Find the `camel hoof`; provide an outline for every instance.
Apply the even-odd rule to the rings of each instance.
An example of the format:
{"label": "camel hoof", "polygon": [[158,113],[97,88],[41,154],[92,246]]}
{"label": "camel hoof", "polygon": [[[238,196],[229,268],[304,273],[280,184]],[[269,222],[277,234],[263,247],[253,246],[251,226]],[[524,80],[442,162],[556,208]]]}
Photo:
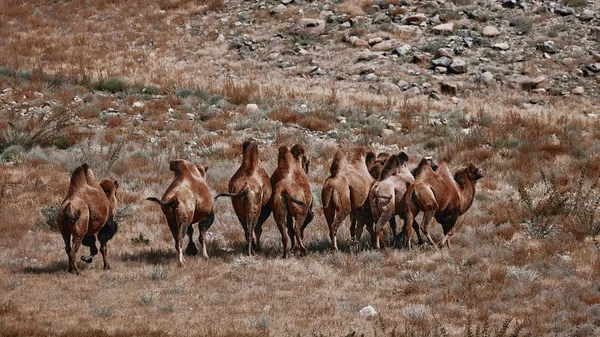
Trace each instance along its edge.
{"label": "camel hoof", "polygon": [[84,262],[89,264],[93,262],[93,256],[87,256],[83,255],[82,257],[81,255],[81,260],[84,261]]}

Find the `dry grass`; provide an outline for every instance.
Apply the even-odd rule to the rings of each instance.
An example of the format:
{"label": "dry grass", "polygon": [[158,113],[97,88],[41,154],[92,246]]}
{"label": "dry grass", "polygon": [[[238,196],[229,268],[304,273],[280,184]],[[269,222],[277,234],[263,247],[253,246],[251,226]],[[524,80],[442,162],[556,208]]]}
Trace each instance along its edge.
{"label": "dry grass", "polygon": [[[331,72],[331,76],[288,76],[268,55],[277,54],[285,59],[295,41],[285,38],[281,44],[259,38],[260,49],[253,54],[229,46],[213,47],[220,31],[229,39],[249,33],[247,27],[236,28],[234,21],[257,20],[256,27],[269,27],[269,37],[287,28],[287,20],[273,20],[262,11],[249,19],[241,8],[251,2],[166,0],[153,3],[142,1],[59,2],[10,0],[0,2],[0,89],[0,220],[0,335],[57,336],[86,335],[95,336],[158,335],[257,336],[303,335],[328,336],[554,336],[596,336],[600,322],[600,268],[597,177],[600,173],[600,120],[581,113],[595,111],[598,103],[590,97],[544,97],[545,105],[530,104],[539,96],[502,87],[474,88],[459,100],[372,94],[361,83],[335,79],[356,63],[333,29],[329,33],[335,46],[319,55],[294,55],[293,63],[300,67],[315,63]],[[320,190],[339,144],[360,143],[377,150],[406,150],[414,166],[424,154],[447,160],[454,171],[470,162],[487,169],[488,175],[480,181],[474,204],[456,226],[452,250],[438,251],[426,245],[411,251],[398,250],[350,252],[348,223],[339,230],[342,253],[331,254],[327,227],[320,206]],[[309,178],[315,199],[315,218],[305,232],[310,255],[281,260],[281,237],[270,218],[265,225],[263,251],[257,259],[243,257],[243,231],[227,199],[215,202],[216,221],[209,232],[209,261],[189,256],[185,268],[177,268],[172,237],[159,210],[144,198],[161,194],[172,178],[167,162],[180,157],[208,166],[207,180],[213,194],[226,191],[228,182],[240,163],[241,143],[250,137],[259,141],[262,161],[269,174],[275,170],[278,145],[304,144],[311,159]],[[83,267],[82,277],[69,276],[63,241],[51,224],[56,209],[67,191],[70,172],[84,161],[89,162],[98,178],[113,177],[119,181],[119,231],[109,247],[113,270],[102,271],[100,258]],[[339,11],[355,16],[364,15],[376,3],[372,1],[344,1],[337,5]],[[407,78],[405,65],[389,67],[383,75],[395,79]],[[380,314],[372,319],[359,316],[358,311],[369,304]],[[219,21],[229,10],[241,14],[232,22]],[[532,222],[553,227],[537,236]],[[431,225],[435,240],[441,237],[441,225]],[[411,39],[421,33],[390,32]],[[244,105],[257,103],[261,109],[251,113]],[[393,129],[393,134],[382,137],[384,129]],[[106,114],[112,108],[120,114]]]}

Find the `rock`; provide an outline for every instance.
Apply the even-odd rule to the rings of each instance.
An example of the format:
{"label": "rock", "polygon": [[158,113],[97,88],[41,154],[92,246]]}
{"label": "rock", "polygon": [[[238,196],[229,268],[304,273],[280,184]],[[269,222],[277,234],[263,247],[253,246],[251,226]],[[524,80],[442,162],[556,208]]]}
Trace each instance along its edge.
{"label": "rock", "polygon": [[589,21],[595,18],[595,12],[591,10],[585,9],[581,14],[579,18],[582,21]]}
{"label": "rock", "polygon": [[435,71],[441,74],[445,74],[447,72],[447,68],[442,66],[437,66],[436,68],[435,66]]}
{"label": "rock", "polygon": [[591,29],[591,33],[592,37],[595,41],[600,42],[600,27],[592,27]]}
{"label": "rock", "polygon": [[246,106],[246,110],[251,111],[255,111],[259,110],[259,108],[257,104],[251,103],[252,104],[247,104]]}
{"label": "rock", "polygon": [[408,50],[406,48],[402,47],[397,47],[399,48],[395,48],[391,53],[392,55],[403,56],[408,53]]}
{"label": "rock", "polygon": [[571,94],[576,95],[580,95],[584,94],[584,88],[582,86],[578,86],[576,87],[571,90]]}
{"label": "rock", "polygon": [[454,96],[458,93],[459,89],[459,87],[458,83],[450,82],[441,82],[440,85],[440,89],[442,94],[444,94]]}
{"label": "rock", "polygon": [[143,108],[145,105],[145,103],[141,101],[137,101],[132,104],[133,109],[134,108]]}
{"label": "rock", "polygon": [[285,5],[286,5],[290,4],[294,2],[294,0],[281,0],[281,3]]}
{"label": "rock", "polygon": [[434,67],[441,66],[446,67],[446,68],[450,66],[453,62],[453,61],[451,58],[447,57],[444,56],[433,60],[430,62],[432,63]]}
{"label": "rock", "polygon": [[377,56],[377,54],[370,51],[370,50],[366,50],[358,54],[357,60],[358,62],[365,61],[369,61],[375,59]]}
{"label": "rock", "polygon": [[427,21],[427,15],[422,13],[416,13],[418,14],[408,16],[403,19],[403,22],[408,25],[419,25]]}
{"label": "rock", "polygon": [[383,38],[379,37],[374,37],[376,38],[372,38],[368,40],[369,45],[372,46],[377,44],[383,41]]}
{"label": "rock", "polygon": [[494,77],[492,73],[487,71],[480,75],[480,77],[482,82],[485,83],[490,83],[494,81]]}
{"label": "rock", "polygon": [[319,35],[323,33],[325,28],[325,21],[320,19],[301,18],[296,24],[289,28],[289,33],[294,35],[298,35],[309,36]]}
{"label": "rock", "polygon": [[391,22],[391,18],[385,12],[382,12],[378,13],[373,17],[372,22],[374,24],[379,24],[389,22]]}
{"label": "rock", "polygon": [[541,43],[536,46],[537,49],[541,51],[549,54],[558,52],[558,48],[555,43],[554,41],[546,41],[542,43]]}
{"label": "rock", "polygon": [[377,75],[373,73],[370,73],[368,74],[363,78],[367,81],[374,81],[378,79],[378,76]]}
{"label": "rock", "polygon": [[573,8],[565,6],[561,6],[561,7],[556,8],[555,7],[554,12],[560,14],[558,15],[565,16],[572,15],[576,12],[575,11]]}
{"label": "rock", "polygon": [[530,91],[534,92],[532,93],[542,94],[546,93],[546,89],[544,88],[537,88]]}
{"label": "rock", "polygon": [[436,51],[436,57],[443,57],[452,58],[453,54],[453,50],[449,48],[441,48]]}
{"label": "rock", "polygon": [[515,8],[517,6],[518,2],[518,0],[503,0],[502,3],[502,7],[509,8]]}
{"label": "rock", "polygon": [[372,46],[372,50],[375,51],[387,51],[392,49],[397,45],[400,43],[396,40],[384,40]]}
{"label": "rock", "polygon": [[500,35],[500,31],[496,28],[492,26],[487,26],[483,28],[482,34],[483,36],[488,37],[494,37]]}
{"label": "rock", "polygon": [[279,15],[285,13],[285,12],[287,9],[286,5],[280,4],[271,9],[270,12],[271,15]]}
{"label": "rock", "polygon": [[433,26],[433,31],[438,34],[451,34],[454,30],[454,23],[450,22],[451,23],[446,23],[438,25],[434,27]]}
{"label": "rock", "polygon": [[376,310],[371,306],[370,305],[365,307],[364,307],[358,312],[359,316],[364,317],[369,317],[376,316],[377,314]]}
{"label": "rock", "polygon": [[351,22],[349,21],[347,21],[343,23],[342,22],[341,27],[346,28],[351,28],[352,26]]}
{"label": "rock", "polygon": [[431,60],[431,56],[427,54],[423,53],[415,53],[411,61],[413,63],[426,63],[430,61]]}
{"label": "rock", "polygon": [[520,85],[520,87],[524,90],[528,90],[541,89],[545,87],[547,81],[545,76],[540,76],[533,78],[531,78],[527,76],[522,76],[516,79],[516,83]]}
{"label": "rock", "polygon": [[366,41],[362,39],[358,39],[354,44],[355,47],[360,48],[369,48],[370,46],[367,41]]}
{"label": "rock", "polygon": [[405,95],[411,96],[415,96],[421,94],[421,89],[419,87],[415,86],[408,89],[409,90],[404,91]]}
{"label": "rock", "polygon": [[503,42],[501,43],[497,43],[492,46],[493,48],[501,50],[507,50],[511,48],[507,42]]}
{"label": "rock", "polygon": [[394,135],[394,131],[389,129],[385,129],[381,132],[380,136],[384,138],[393,136]]}
{"label": "rock", "polygon": [[566,66],[571,66],[575,64],[575,60],[574,58],[566,57],[561,60],[561,63]]}
{"label": "rock", "polygon": [[385,94],[396,93],[401,91],[401,88],[395,84],[388,82],[382,82],[384,83],[371,84],[369,88],[373,91],[378,94]]}
{"label": "rock", "polygon": [[452,63],[449,68],[453,73],[460,74],[465,73],[469,70],[468,69],[466,61],[459,59],[454,59]]}

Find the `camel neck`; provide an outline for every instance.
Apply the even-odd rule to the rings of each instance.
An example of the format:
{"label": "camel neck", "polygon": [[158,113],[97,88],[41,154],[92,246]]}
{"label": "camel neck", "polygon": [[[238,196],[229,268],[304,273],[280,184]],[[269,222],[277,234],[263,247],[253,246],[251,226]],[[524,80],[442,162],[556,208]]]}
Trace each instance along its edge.
{"label": "camel neck", "polygon": [[460,214],[464,214],[468,210],[472,204],[474,200],[475,190],[475,182],[467,178],[464,173],[463,173],[456,176],[455,179],[459,187],[460,191]]}

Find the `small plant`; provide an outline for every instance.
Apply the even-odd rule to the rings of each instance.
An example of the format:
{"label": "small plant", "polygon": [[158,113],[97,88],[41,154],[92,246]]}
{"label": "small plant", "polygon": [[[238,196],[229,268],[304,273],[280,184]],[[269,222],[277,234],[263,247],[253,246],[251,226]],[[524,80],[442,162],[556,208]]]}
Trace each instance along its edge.
{"label": "small plant", "polygon": [[142,93],[144,93],[150,95],[155,95],[159,92],[157,87],[153,85],[148,85],[150,86],[147,86],[142,89]]}
{"label": "small plant", "polygon": [[49,229],[53,231],[59,231],[58,222],[58,215],[60,208],[60,202],[53,202],[45,207],[41,208],[42,218],[38,222],[36,227]]}
{"label": "small plant", "polygon": [[143,292],[140,297],[140,301],[144,304],[147,305],[153,302],[154,300],[154,294],[147,292]]}
{"label": "small plant", "polygon": [[132,237],[131,242],[135,244],[139,244],[148,245],[150,242],[150,240],[148,239],[140,232],[138,236],[139,237],[133,238]]}
{"label": "small plant", "polygon": [[114,312],[113,309],[106,307],[93,307],[92,310],[93,315],[97,317],[101,317],[103,318],[110,317],[112,316]]}
{"label": "small plant", "polygon": [[180,89],[176,91],[176,96],[180,98],[186,98],[191,96],[194,95],[194,91],[189,89]]}
{"label": "small plant", "polygon": [[102,90],[114,93],[125,91],[127,87],[126,83],[122,80],[118,78],[109,78],[109,79],[105,81],[102,85]]}
{"label": "small plant", "polygon": [[169,272],[167,267],[159,266],[154,266],[150,274],[150,278],[153,280],[165,280],[169,278]]}
{"label": "small plant", "polygon": [[566,3],[564,4],[571,7],[583,7],[587,6],[588,1],[586,0],[567,0],[562,2]]}
{"label": "small plant", "polygon": [[519,33],[525,35],[529,34],[531,31],[533,26],[533,22],[531,18],[528,18],[524,16],[520,16],[510,21],[510,26],[515,27],[515,28],[518,32]]}

